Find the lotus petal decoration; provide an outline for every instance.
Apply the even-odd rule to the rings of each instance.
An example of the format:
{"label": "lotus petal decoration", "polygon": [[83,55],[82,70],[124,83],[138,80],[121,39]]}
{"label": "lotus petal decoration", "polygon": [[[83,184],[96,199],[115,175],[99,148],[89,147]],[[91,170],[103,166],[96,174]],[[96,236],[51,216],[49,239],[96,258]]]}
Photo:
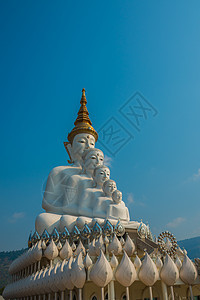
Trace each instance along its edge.
{"label": "lotus petal decoration", "polygon": [[163,266],[163,263],[159,256],[158,256],[155,263],[158,270],[160,271]]}
{"label": "lotus petal decoration", "polygon": [[60,266],[59,266],[56,276],[57,274],[56,279],[56,285],[59,290],[64,291],[66,289],[65,280],[65,276],[63,270],[64,272],[64,266],[67,264],[65,260],[64,260]]}
{"label": "lotus petal decoration", "polygon": [[42,293],[43,289],[44,278],[46,273],[47,271],[48,273],[48,268],[46,267],[43,271],[40,276],[40,278],[38,282],[38,286],[37,287],[39,292]]}
{"label": "lotus petal decoration", "polygon": [[67,259],[67,260],[72,256],[73,252],[72,249],[67,239],[65,242],[65,243],[60,252],[60,255],[61,259],[64,259],[62,260]]}
{"label": "lotus petal decoration", "polygon": [[35,276],[35,281],[36,281],[34,285],[35,286],[36,294],[39,294],[40,293],[39,288],[40,279],[44,271],[45,270],[40,270],[36,277]]}
{"label": "lotus petal decoration", "polygon": [[136,280],[137,276],[137,274],[134,266],[132,262],[125,251],[124,250],[124,254],[122,259],[116,271],[115,276],[117,281],[121,284],[126,287],[128,287]]}
{"label": "lotus petal decoration", "polygon": [[72,283],[71,276],[71,271],[73,259],[71,256],[67,264],[64,265],[63,272],[64,277],[65,281],[65,288],[69,290],[72,290],[74,288],[74,284]]}
{"label": "lotus petal decoration", "polygon": [[40,240],[41,241],[37,242],[34,252],[34,260],[36,261],[40,261],[42,257],[42,241]]}
{"label": "lotus petal decoration", "polygon": [[187,284],[191,285],[194,284],[195,281],[197,277],[197,272],[196,268],[192,262],[185,253],[184,259],[182,265],[182,267],[180,269],[180,276],[181,280]]}
{"label": "lotus petal decoration", "polygon": [[58,251],[57,247],[54,242],[53,239],[52,239],[50,243],[44,252],[45,257],[49,259],[50,260],[51,260],[55,259],[58,255]]}
{"label": "lotus petal decoration", "polygon": [[178,256],[177,256],[175,260],[175,263],[178,269],[179,271],[182,265],[182,263]]}
{"label": "lotus petal decoration", "polygon": [[92,268],[90,274],[90,278],[96,285],[100,287],[104,287],[112,280],[113,274],[111,267],[104,254],[102,250],[100,250],[100,254],[96,262]]}
{"label": "lotus petal decoration", "polygon": [[[43,284],[42,282],[43,290],[47,292],[51,292],[51,288],[50,281],[51,271],[52,273],[53,269],[51,266],[46,272],[43,278]],[[36,290],[37,292],[37,287]]]}
{"label": "lotus petal decoration", "polygon": [[87,254],[86,253],[85,247],[83,245],[81,241],[80,240],[79,244],[74,253],[76,255],[78,255],[82,252],[83,255]]}
{"label": "lotus petal decoration", "polygon": [[111,258],[110,263],[110,264],[112,268],[116,268],[118,265],[119,264],[117,259],[115,255],[114,256],[114,252]]}
{"label": "lotus petal decoration", "polygon": [[105,254],[105,248],[103,238],[101,234],[98,239],[95,243],[95,247],[96,255],[100,255],[100,249],[102,249],[102,250]]}
{"label": "lotus petal decoration", "polygon": [[76,244],[73,242],[71,247],[74,252],[76,249]]}
{"label": "lotus petal decoration", "polygon": [[115,255],[119,255],[122,251],[122,246],[115,233],[112,240],[112,241],[108,246],[108,250],[110,253],[114,253]]}
{"label": "lotus petal decoration", "polygon": [[161,280],[162,278],[163,282],[169,286],[173,286],[179,277],[179,273],[178,269],[176,265],[172,259],[167,253],[166,256],[163,267],[162,268],[160,274]]}
{"label": "lotus petal decoration", "polygon": [[92,261],[88,253],[87,253],[83,262],[85,267],[88,268],[92,265]]}
{"label": "lotus petal decoration", "polygon": [[128,234],[127,233],[126,241],[123,248],[126,252],[128,256],[132,256],[135,250],[135,245]]}
{"label": "lotus petal decoration", "polygon": [[51,288],[51,289],[53,292],[57,292],[58,291],[57,282],[57,275],[59,271],[60,265],[58,262],[54,267],[51,272],[50,281],[49,281]]}
{"label": "lotus petal decoration", "polygon": [[89,247],[89,252],[90,256],[96,256],[96,250],[95,243],[95,239],[94,239],[90,242]]}
{"label": "lotus petal decoration", "polygon": [[60,241],[59,241],[57,245],[57,249],[60,251],[62,249],[62,245]]}
{"label": "lotus petal decoration", "polygon": [[156,281],[157,281],[159,276],[157,268],[155,264],[152,260],[148,254],[147,252],[146,254],[139,272],[139,278],[145,285],[149,286],[153,286]]}
{"label": "lotus petal decoration", "polygon": [[86,280],[86,274],[85,269],[83,263],[82,257],[82,253],[80,252],[72,266],[71,273],[71,280],[74,285],[78,288],[83,288],[84,285]]}
{"label": "lotus petal decoration", "polygon": [[45,241],[43,239],[42,244],[42,248],[44,251],[47,247]]}
{"label": "lotus petal decoration", "polygon": [[134,262],[134,267],[135,265],[136,270],[139,270],[142,264],[140,258],[136,255]]}

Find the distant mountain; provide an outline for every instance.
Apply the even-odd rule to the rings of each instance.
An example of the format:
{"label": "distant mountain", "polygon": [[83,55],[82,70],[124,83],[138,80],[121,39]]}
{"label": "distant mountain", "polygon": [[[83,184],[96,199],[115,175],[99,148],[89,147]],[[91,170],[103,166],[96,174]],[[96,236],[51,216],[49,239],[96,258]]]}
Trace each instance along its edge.
{"label": "distant mountain", "polygon": [[[5,286],[9,281],[9,276],[8,271],[9,267],[13,260],[14,260],[23,253],[27,249],[22,249],[22,250],[6,252],[0,252],[0,290],[1,292],[1,288]],[[180,248],[184,248],[188,251],[188,256],[192,259],[196,258],[200,258],[200,236],[198,237],[192,238],[179,241],[178,242],[178,246],[179,244]]]}
{"label": "distant mountain", "polygon": [[198,237],[192,238],[179,241],[178,242],[178,246],[179,244],[180,248],[185,248],[189,257],[192,259],[196,258],[200,258],[200,236]]}
{"label": "distant mountain", "polygon": [[22,250],[13,251],[5,252],[0,252],[0,289],[6,285],[9,281],[9,275],[8,271],[9,267],[13,260],[14,260],[23,253],[26,249],[22,249]]}

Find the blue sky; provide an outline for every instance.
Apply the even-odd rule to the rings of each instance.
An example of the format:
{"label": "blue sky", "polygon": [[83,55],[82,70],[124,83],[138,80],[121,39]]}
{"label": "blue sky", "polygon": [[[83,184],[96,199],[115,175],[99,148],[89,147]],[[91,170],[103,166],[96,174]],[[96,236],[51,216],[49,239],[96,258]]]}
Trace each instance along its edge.
{"label": "blue sky", "polygon": [[[114,117],[133,138],[113,156],[97,142],[97,144],[111,160],[111,176],[117,183],[118,188],[123,192],[123,199],[129,207],[132,219],[148,221],[155,235],[166,229],[174,233],[178,240],[200,235],[200,144],[199,131],[200,97],[200,1],[116,1],[1,1],[0,6],[0,51],[1,147],[0,151],[1,167],[0,178],[1,216],[0,220],[1,234],[0,251],[18,249],[25,247],[30,230],[34,230],[35,217],[42,211],[42,187],[51,169],[55,166],[67,164],[67,156],[63,143],[72,127],[78,110],[82,87],[85,87],[88,104],[88,108],[93,125],[97,130],[106,124],[109,119]],[[149,112],[146,120],[140,117],[140,132],[118,111],[136,92],[140,92],[144,97],[158,112],[156,116]]]}

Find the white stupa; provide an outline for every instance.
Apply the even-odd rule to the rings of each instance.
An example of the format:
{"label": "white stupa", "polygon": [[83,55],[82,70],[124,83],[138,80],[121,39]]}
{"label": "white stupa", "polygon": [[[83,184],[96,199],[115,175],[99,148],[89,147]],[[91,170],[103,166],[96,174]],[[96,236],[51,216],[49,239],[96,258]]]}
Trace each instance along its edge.
{"label": "white stupa", "polygon": [[5,299],[50,300],[66,299],[75,300],[99,300],[107,299],[111,300],[140,299],[185,299],[194,295],[200,295],[200,277],[198,273],[198,267],[200,260],[196,260],[197,266],[188,258],[187,253],[179,248],[173,235],[167,231],[160,234],[158,238],[154,241],[149,226],[142,222],[130,221],[128,209],[122,199],[122,194],[117,188],[116,182],[112,180],[109,168],[104,163],[104,155],[101,150],[94,147],[99,135],[92,126],[86,106],[85,89],[82,90],[81,106],[74,127],[68,136],[68,141],[64,144],[69,156],[69,165],[54,168],[49,174],[42,203],[45,213],[41,213],[36,219],[35,232],[29,239],[29,249],[12,263],[9,270],[12,280],[6,287],[3,294]]}

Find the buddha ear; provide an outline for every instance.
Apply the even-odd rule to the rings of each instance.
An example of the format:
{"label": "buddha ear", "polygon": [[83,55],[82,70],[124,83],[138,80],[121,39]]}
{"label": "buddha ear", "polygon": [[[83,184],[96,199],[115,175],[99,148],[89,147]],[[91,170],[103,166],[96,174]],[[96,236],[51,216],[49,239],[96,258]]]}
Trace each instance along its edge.
{"label": "buddha ear", "polygon": [[68,161],[69,165],[70,164],[74,163],[72,151],[72,146],[70,142],[64,142],[64,145],[66,150],[68,154],[70,159]]}

